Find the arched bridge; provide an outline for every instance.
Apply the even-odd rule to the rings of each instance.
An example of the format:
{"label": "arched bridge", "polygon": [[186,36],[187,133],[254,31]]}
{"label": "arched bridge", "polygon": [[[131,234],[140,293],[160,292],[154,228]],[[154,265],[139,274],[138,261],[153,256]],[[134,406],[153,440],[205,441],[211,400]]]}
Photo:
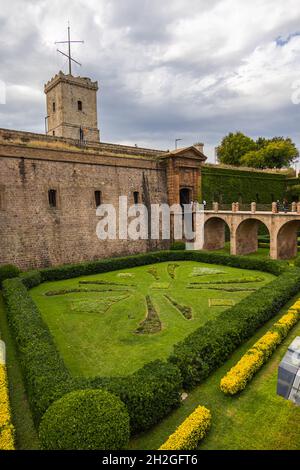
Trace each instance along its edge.
{"label": "arched bridge", "polygon": [[255,252],[258,248],[258,228],[262,223],[269,233],[270,239],[270,257],[273,259],[288,259],[297,256],[297,235],[300,230],[300,203],[294,203],[285,211],[279,212],[276,203],[273,203],[269,210],[257,210],[256,204],[252,203],[248,210],[240,210],[239,203],[233,203],[230,210],[222,210],[217,203],[213,203],[213,210],[204,210],[204,239],[202,242],[202,249],[210,250],[214,250],[223,248],[225,244],[225,235],[227,226],[227,231],[230,235],[230,250],[232,255],[243,255]]}

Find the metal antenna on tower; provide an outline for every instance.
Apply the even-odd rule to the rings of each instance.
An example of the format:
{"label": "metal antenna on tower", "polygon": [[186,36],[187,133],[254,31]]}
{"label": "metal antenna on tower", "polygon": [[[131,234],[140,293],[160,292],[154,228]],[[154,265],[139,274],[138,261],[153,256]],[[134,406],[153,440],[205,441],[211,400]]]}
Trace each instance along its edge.
{"label": "metal antenna on tower", "polygon": [[71,43],[84,43],[84,41],[71,40],[70,35],[70,26],[68,21],[68,40],[66,41],[58,41],[54,43],[57,44],[68,44],[68,54],[66,54],[58,49],[57,48],[57,52],[61,53],[63,55],[68,58],[69,66],[69,73],[71,76],[72,72],[72,61],[81,66],[82,64],[72,58],[71,53]]}

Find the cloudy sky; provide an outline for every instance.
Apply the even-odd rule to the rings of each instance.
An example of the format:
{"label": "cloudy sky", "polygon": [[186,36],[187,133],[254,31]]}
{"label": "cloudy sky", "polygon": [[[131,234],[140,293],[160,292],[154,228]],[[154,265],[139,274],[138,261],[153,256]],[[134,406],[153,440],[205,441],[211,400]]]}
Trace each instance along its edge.
{"label": "cloudy sky", "polygon": [[0,104],[0,127],[44,132],[45,100],[42,86],[60,69],[67,73],[67,60],[56,52],[55,40],[65,40],[68,19],[71,24],[73,39],[84,39],[85,43],[73,46],[73,55],[83,65],[74,67],[73,74],[91,77],[99,82],[98,111],[102,141],[135,144],[165,149],[174,148],[174,138],[183,138],[181,146],[187,146],[197,141],[203,141],[209,158],[213,162],[213,150],[223,136],[230,131],[240,130],[253,137],[281,135],[291,136],[300,147],[300,104],[296,104],[300,99],[300,7],[298,0],[192,0],[0,0],[0,82],[0,103],[4,83],[6,91],[6,104]]}

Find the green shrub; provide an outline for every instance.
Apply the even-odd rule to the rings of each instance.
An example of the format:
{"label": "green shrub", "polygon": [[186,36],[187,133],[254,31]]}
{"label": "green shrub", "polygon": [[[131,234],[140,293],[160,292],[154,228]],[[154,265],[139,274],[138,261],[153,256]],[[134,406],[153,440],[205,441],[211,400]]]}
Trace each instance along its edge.
{"label": "green shrub", "polygon": [[129,416],[125,406],[119,398],[104,390],[80,390],[69,393],[53,403],[46,412],[41,421],[39,429],[39,437],[44,448],[50,450],[116,450],[121,449],[128,445],[130,432],[129,425]]}
{"label": "green shrub", "polygon": [[174,251],[179,250],[185,250],[185,242],[180,241],[176,241],[172,243],[170,247],[170,250]]}
{"label": "green shrub", "polygon": [[9,265],[4,265],[0,266],[0,287],[2,286],[2,282],[6,279],[17,277],[21,271],[20,270],[20,269],[13,265],[11,265],[7,264]]}
{"label": "green shrub", "polygon": [[135,433],[146,430],[156,424],[175,408],[180,404],[180,397],[182,386],[182,382],[179,370],[176,366],[166,362],[157,360],[147,364],[131,375],[124,377],[114,377],[108,378],[98,377],[90,380],[89,388],[104,388],[120,397],[127,407],[130,418],[130,426],[132,433]]}
{"label": "green shrub", "polygon": [[170,252],[166,251],[164,252],[144,253],[136,255],[119,258],[113,258],[85,263],[65,265],[51,268],[47,268],[40,270],[43,282],[48,281],[65,279],[87,275],[96,274],[140,266],[150,264],[154,264],[161,261],[168,261],[170,256]]}
{"label": "green shrub", "polygon": [[34,287],[39,285],[42,281],[40,272],[36,270],[35,271],[31,271],[25,272],[20,274],[20,278],[27,289],[30,289]]}
{"label": "green shrub", "polygon": [[17,344],[20,360],[29,400],[35,422],[38,423],[41,417],[52,402],[64,394],[72,389],[72,381],[69,373],[65,366],[63,361],[58,352],[48,328],[44,322],[37,307],[27,291],[20,278],[4,280],[3,285],[3,295],[5,302],[9,324],[14,338]]}
{"label": "green shrub", "polygon": [[174,351],[168,360],[179,367],[185,387],[191,388],[203,381],[212,371],[225,362],[231,353],[244,341],[253,335],[256,330],[276,314],[285,303],[300,290],[300,269],[289,269],[276,279],[241,301],[236,305],[220,314],[217,318],[208,322],[190,334],[182,341],[174,346]]}

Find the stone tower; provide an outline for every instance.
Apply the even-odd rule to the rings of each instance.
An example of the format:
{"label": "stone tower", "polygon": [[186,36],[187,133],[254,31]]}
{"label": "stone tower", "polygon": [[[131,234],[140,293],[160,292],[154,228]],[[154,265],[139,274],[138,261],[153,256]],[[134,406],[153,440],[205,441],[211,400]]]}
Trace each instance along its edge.
{"label": "stone tower", "polygon": [[51,135],[61,137],[74,139],[82,141],[92,141],[96,142],[100,139],[97,121],[97,97],[98,83],[90,81],[92,79],[81,77],[75,77],[71,75],[66,75],[61,71],[56,75],[45,85],[44,90],[46,95],[47,107],[47,135]]}

